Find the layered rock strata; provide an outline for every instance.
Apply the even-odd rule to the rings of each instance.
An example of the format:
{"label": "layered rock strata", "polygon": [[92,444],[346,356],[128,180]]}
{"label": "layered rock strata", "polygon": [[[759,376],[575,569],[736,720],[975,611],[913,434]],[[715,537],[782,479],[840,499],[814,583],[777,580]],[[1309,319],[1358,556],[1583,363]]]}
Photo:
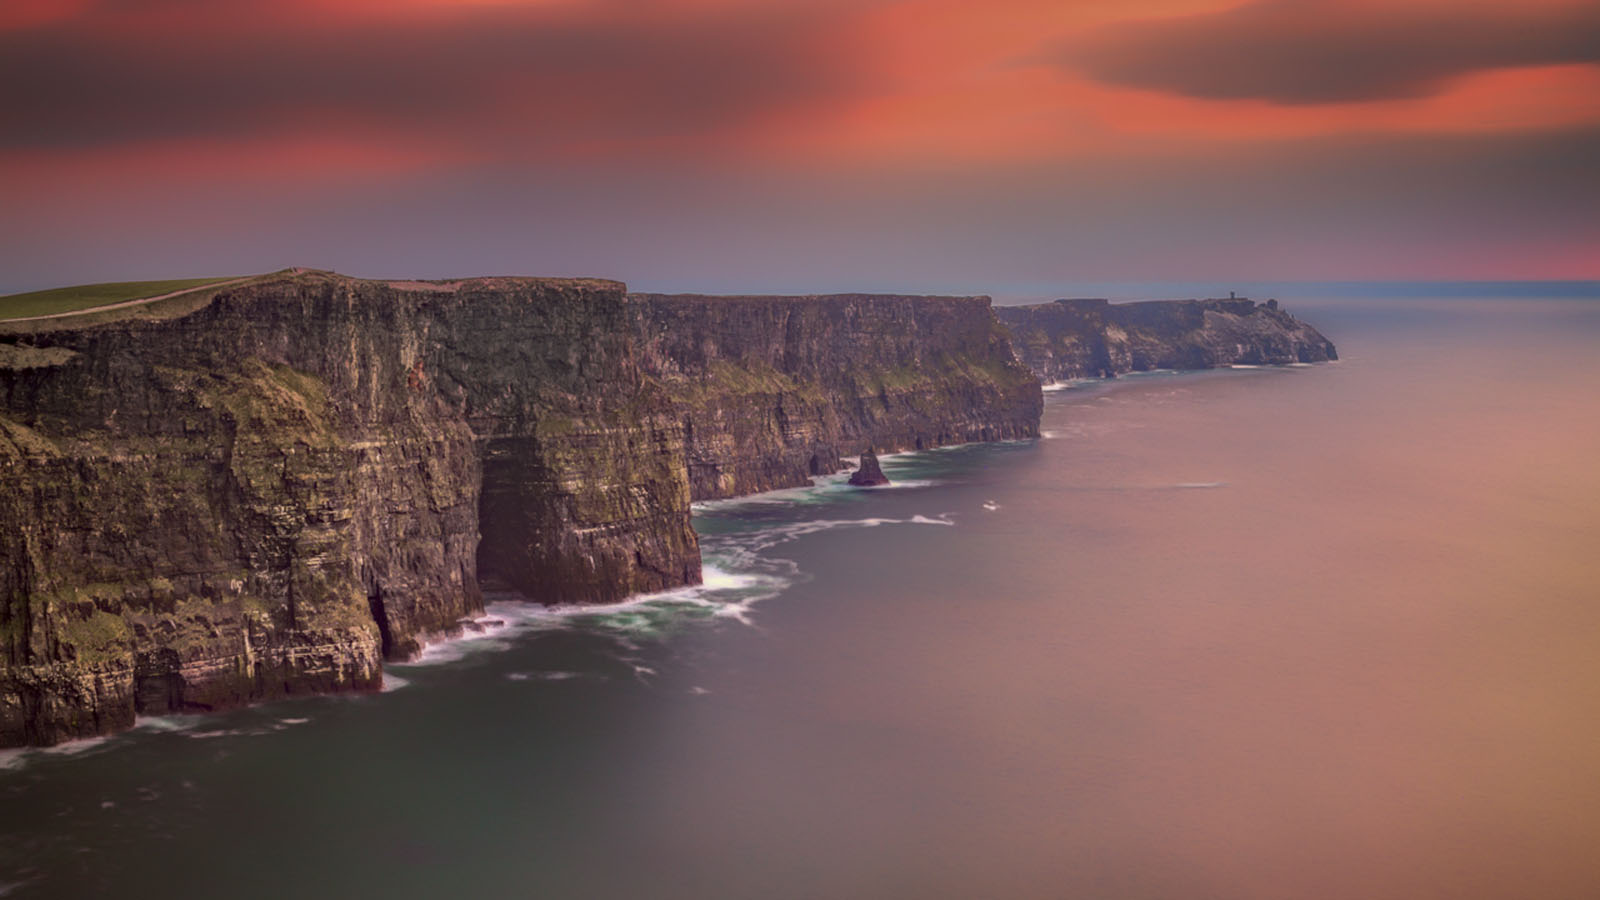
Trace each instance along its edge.
{"label": "layered rock strata", "polygon": [[1114,304],[1102,299],[1071,299],[1036,305],[995,307],[995,315],[1009,329],[1018,358],[1046,383],[1156,369],[1198,369],[1237,364],[1266,365],[1319,362],[1337,359],[1336,347],[1315,329],[1281,309],[1275,300],[1260,304],[1247,299],[1156,301]]}
{"label": "layered rock strata", "polygon": [[869,445],[897,448],[1036,435],[1041,404],[1037,379],[1016,362],[983,297],[674,298],[626,294],[621,283],[599,280],[477,279],[453,282],[383,282],[301,271],[232,286],[184,303],[19,326],[0,323],[0,745],[43,744],[127,728],[137,714],[206,710],[290,694],[377,689],[383,658],[400,659],[481,609],[483,586],[507,585],[542,603],[595,603],[699,581],[700,561],[689,509],[691,497],[721,497],[803,482]]}
{"label": "layered rock strata", "polygon": [[988,297],[932,297],[848,295],[785,297],[720,297],[638,294],[640,339],[647,370],[657,377],[672,398],[684,431],[691,492],[696,499],[721,498],[810,483],[810,476],[842,470],[845,459],[873,446],[888,451],[1037,436],[1042,406],[1038,380],[1016,361],[1007,332],[996,323]]}

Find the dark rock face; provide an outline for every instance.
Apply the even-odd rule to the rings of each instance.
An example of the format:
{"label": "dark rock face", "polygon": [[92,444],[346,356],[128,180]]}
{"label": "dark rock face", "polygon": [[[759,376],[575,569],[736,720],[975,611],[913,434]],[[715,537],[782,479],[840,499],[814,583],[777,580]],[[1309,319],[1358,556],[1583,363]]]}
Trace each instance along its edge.
{"label": "dark rock face", "polygon": [[887,485],[891,482],[882,471],[877,456],[870,447],[861,454],[859,467],[852,473],[848,481],[851,486],[868,487]]}
{"label": "dark rock face", "polygon": [[693,498],[712,499],[809,484],[811,476],[844,469],[844,459],[872,445],[892,450],[929,448],[956,443],[1037,437],[1043,405],[1038,379],[1016,361],[1008,335],[993,317],[989,298],[844,295],[793,297],[720,297],[636,294],[645,368],[664,385],[682,422]]}
{"label": "dark rock face", "polygon": [[216,709],[291,694],[378,689],[383,658],[403,658],[482,609],[482,583],[509,585],[544,603],[593,603],[698,582],[701,562],[688,508],[692,496],[724,496],[788,484],[839,468],[840,453],[868,445],[916,446],[1037,434],[1039,383],[1015,361],[984,300],[901,298],[734,300],[630,297],[616,281],[483,279],[444,283],[362,281],[324,273],[294,273],[228,288],[164,318],[92,318],[93,325],[0,326],[0,745],[45,744],[129,727],[135,714]]}
{"label": "dark rock face", "polygon": [[1154,301],[1114,305],[1099,299],[1077,299],[1030,306],[995,307],[996,316],[1010,330],[1019,359],[1046,382],[1164,368],[1195,369],[1238,364],[1265,365],[1319,362],[1338,359],[1334,345],[1313,328],[1281,309],[1274,300],[1260,306],[1247,299]]}

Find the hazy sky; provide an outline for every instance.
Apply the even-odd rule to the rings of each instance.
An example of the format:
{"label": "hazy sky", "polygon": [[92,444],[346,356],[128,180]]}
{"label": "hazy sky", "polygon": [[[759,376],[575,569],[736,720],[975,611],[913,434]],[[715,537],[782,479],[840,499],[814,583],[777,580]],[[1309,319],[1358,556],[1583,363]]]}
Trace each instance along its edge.
{"label": "hazy sky", "polygon": [[1123,0],[5,0],[0,5],[0,292],[94,280],[255,272],[302,264],[362,275],[591,274],[622,278],[636,288],[678,290],[987,289],[1097,281],[1600,277],[1600,4],[1567,0]]}

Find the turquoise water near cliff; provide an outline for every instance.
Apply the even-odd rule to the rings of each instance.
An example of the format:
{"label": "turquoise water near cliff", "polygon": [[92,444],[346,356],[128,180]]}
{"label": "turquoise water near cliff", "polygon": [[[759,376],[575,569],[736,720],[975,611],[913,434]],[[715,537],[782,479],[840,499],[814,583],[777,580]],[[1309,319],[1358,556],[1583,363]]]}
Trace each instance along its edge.
{"label": "turquoise water near cliff", "polygon": [[0,897],[624,897],[1591,898],[1600,888],[1600,352],[1600,303],[1591,298],[1288,299],[1338,345],[1344,361],[1327,366],[1151,374],[1050,392],[1042,440],[887,457],[895,489],[857,492],[836,483],[699,508],[709,585],[611,609],[556,614],[501,598],[477,636],[432,648],[421,664],[394,668],[390,692],[363,698],[314,698],[214,716],[157,720],[108,741],[4,757],[0,777]]}

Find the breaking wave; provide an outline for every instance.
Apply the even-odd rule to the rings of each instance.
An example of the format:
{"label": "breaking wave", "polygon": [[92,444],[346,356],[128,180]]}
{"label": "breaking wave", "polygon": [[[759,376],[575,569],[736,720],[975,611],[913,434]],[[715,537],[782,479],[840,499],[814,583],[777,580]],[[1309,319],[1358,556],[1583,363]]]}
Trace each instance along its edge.
{"label": "breaking wave", "polygon": [[1083,387],[1101,384],[1103,380],[1096,378],[1079,378],[1048,383],[1041,385],[1041,391],[1049,393],[1077,389]]}

